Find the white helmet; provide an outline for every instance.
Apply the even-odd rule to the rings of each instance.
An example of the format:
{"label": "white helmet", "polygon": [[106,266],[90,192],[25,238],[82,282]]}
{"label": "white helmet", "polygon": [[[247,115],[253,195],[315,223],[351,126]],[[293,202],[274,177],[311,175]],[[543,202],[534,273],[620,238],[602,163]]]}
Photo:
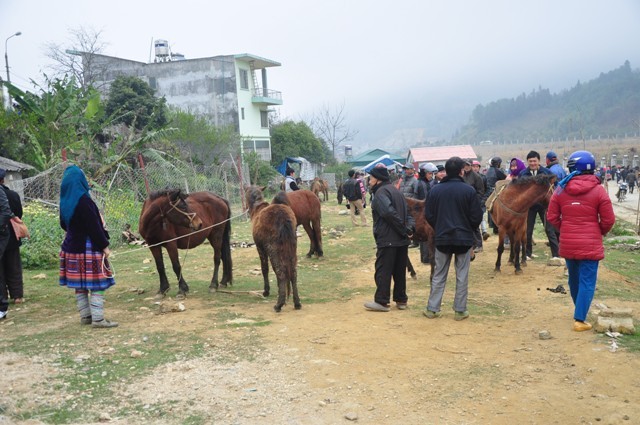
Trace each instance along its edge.
{"label": "white helmet", "polygon": [[420,165],[420,170],[423,170],[427,172],[437,172],[438,170],[436,166],[433,163],[429,162]]}

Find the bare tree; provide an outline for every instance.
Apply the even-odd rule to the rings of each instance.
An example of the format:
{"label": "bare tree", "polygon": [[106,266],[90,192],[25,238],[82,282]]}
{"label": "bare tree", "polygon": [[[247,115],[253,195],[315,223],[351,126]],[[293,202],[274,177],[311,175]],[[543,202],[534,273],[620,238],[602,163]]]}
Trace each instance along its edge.
{"label": "bare tree", "polygon": [[102,30],[99,31],[92,28],[86,28],[82,27],[69,29],[68,44],[64,46],[53,42],[45,44],[45,55],[55,62],[48,68],[53,72],[52,77],[62,77],[66,75],[74,78],[83,91],[93,84],[97,76],[105,71],[104,65],[99,65],[94,55],[102,53],[108,44],[101,40]]}
{"label": "bare tree", "polygon": [[352,140],[357,135],[358,131],[350,128],[347,123],[347,117],[345,111],[345,104],[343,100],[341,105],[332,110],[329,106],[323,106],[322,110],[314,116],[311,123],[311,127],[316,135],[318,137],[324,140],[327,145],[331,148],[333,157],[335,160],[335,150],[343,143]]}

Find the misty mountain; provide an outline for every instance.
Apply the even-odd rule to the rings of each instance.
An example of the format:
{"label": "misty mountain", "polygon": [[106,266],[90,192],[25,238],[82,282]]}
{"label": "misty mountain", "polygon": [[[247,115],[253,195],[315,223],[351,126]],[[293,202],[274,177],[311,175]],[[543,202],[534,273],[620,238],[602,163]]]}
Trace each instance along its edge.
{"label": "misty mountain", "polygon": [[473,93],[465,92],[436,95],[423,93],[417,100],[407,103],[406,99],[417,95],[398,96],[398,102],[390,102],[377,109],[363,108],[361,115],[354,115],[351,120],[359,134],[352,143],[355,154],[374,148],[381,148],[394,153],[406,154],[407,148],[428,145],[457,144],[476,144],[484,140],[500,140],[587,138],[610,134],[632,134],[640,131],[640,70],[632,70],[628,60],[622,66],[585,83],[578,81],[573,87],[553,93],[548,89],[540,87],[512,98],[503,98],[478,105],[478,99],[492,99],[491,91],[497,88],[486,88]]}

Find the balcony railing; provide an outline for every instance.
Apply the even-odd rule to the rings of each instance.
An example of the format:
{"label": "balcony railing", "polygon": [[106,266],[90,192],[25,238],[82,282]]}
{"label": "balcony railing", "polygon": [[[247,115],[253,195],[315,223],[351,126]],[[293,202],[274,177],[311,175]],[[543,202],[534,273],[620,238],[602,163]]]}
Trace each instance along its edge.
{"label": "balcony railing", "polygon": [[280,102],[281,104],[282,100],[282,95],[280,91],[277,91],[265,88],[259,88],[259,87],[252,90],[252,96],[254,97],[274,99]]}

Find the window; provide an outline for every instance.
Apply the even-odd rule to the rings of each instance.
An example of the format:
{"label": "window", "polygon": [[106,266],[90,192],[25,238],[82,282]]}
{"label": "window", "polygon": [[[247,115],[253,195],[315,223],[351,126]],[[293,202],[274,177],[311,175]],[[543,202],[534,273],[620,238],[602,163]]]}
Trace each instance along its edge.
{"label": "window", "polygon": [[243,89],[249,89],[248,78],[248,71],[244,69],[240,69],[240,88]]}
{"label": "window", "polygon": [[243,106],[241,109],[241,119],[244,120],[245,118],[245,109]]}
{"label": "window", "polygon": [[267,128],[269,127],[268,118],[268,112],[266,111],[260,111],[261,123],[261,127],[263,128]]}

